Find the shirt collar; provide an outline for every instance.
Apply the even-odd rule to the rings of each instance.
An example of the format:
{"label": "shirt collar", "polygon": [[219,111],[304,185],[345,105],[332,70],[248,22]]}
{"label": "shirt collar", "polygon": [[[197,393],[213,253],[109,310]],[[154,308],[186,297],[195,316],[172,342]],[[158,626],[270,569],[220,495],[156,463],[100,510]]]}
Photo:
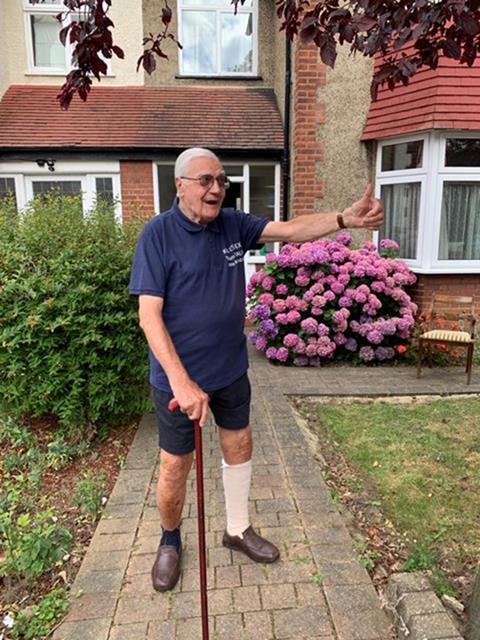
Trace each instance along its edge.
{"label": "shirt collar", "polygon": [[193,221],[182,212],[178,204],[178,198],[175,198],[172,208],[176,222],[184,229],[192,233],[196,233],[208,230],[216,233],[220,233],[220,228],[218,218],[221,214],[221,209],[218,217],[214,220],[210,222],[205,226]]}

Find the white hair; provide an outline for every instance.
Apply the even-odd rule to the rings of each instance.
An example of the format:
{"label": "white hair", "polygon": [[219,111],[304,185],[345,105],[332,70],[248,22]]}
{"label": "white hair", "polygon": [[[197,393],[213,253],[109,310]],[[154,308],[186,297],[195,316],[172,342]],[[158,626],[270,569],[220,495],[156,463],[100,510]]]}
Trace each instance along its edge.
{"label": "white hair", "polygon": [[191,160],[197,157],[208,157],[216,160],[220,162],[218,157],[214,153],[208,149],[197,147],[193,147],[195,148],[190,148],[182,152],[176,159],[174,172],[175,178],[180,177],[186,173],[187,167]]}

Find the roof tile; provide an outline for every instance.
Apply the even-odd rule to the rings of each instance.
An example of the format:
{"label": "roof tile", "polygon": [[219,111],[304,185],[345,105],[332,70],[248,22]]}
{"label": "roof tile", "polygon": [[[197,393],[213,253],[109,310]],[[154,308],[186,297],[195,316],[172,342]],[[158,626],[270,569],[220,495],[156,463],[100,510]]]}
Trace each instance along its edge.
{"label": "roof tile", "polygon": [[[379,88],[377,100],[371,103],[366,123],[361,140],[383,139],[391,136],[431,129],[443,129],[448,128],[474,130],[480,130],[479,96],[480,92],[480,60],[476,61],[472,67],[461,65],[456,61],[442,58],[436,70],[422,69],[413,77],[407,86],[399,85],[391,92],[386,85]],[[377,69],[381,63],[381,58],[377,57],[375,65]]]}

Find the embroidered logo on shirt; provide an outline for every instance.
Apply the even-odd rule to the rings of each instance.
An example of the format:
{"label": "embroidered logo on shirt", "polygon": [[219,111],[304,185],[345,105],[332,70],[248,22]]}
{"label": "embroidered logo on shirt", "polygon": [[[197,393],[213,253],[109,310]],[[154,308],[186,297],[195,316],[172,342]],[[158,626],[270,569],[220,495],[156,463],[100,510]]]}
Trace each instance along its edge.
{"label": "embroidered logo on shirt", "polygon": [[233,267],[238,264],[243,262],[243,250],[240,242],[236,242],[227,247],[222,250],[229,267]]}

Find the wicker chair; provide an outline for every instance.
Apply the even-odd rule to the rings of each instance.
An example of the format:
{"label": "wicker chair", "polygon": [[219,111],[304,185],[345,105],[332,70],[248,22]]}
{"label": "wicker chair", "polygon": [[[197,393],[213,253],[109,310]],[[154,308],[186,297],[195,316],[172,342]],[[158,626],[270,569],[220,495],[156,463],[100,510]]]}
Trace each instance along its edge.
{"label": "wicker chair", "polygon": [[[467,384],[471,383],[471,378],[475,337],[475,311],[473,298],[465,296],[434,295],[427,317],[430,325],[418,338],[418,351],[417,378],[420,378],[424,348],[427,348],[429,367],[432,367],[431,344],[442,344],[465,348],[467,352],[466,372],[467,376]],[[439,328],[439,321],[444,324],[450,322],[453,328]]]}

